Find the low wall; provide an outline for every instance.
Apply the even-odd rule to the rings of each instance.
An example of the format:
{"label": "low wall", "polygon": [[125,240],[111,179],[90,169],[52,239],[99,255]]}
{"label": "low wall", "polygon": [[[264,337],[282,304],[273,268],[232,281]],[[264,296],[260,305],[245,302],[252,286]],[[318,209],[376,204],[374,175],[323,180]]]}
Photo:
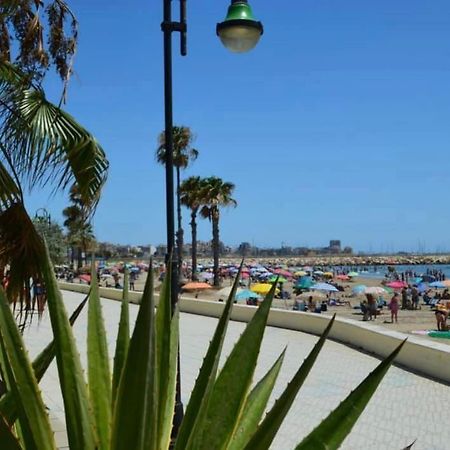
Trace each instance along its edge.
{"label": "low wall", "polygon": [[[406,338],[408,339],[402,350],[396,359],[396,363],[421,374],[450,383],[450,346],[394,331],[366,322],[359,322],[337,317],[330,333],[330,338],[352,346],[381,357],[385,357]],[[270,326],[301,331],[317,335],[321,334],[330,319],[330,314],[314,314],[289,310],[273,309],[269,313],[268,324]],[[182,312],[213,317],[219,317],[224,307],[223,303],[192,298],[183,296],[180,301],[180,308]],[[234,304],[231,317],[234,321],[248,322],[256,311],[255,307],[244,305]],[[106,299],[121,300],[122,290],[106,288],[100,288],[100,295]],[[60,283],[61,289],[83,293],[89,292],[89,286],[83,284],[67,283]],[[130,302],[139,303],[142,293],[130,292]],[[159,295],[155,293],[155,303],[159,301]]]}

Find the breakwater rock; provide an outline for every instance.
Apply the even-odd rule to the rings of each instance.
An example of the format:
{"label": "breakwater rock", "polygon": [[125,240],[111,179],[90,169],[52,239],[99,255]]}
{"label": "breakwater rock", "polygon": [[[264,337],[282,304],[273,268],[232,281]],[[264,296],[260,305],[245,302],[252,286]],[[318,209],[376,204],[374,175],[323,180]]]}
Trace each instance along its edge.
{"label": "breakwater rock", "polygon": [[[266,258],[248,257],[244,259],[247,264],[258,264],[274,266],[275,265],[286,265],[289,267],[298,267],[311,266],[315,267],[324,266],[347,266],[406,265],[421,265],[450,264],[450,255],[357,255],[353,256],[345,255],[314,256],[296,257],[274,257]],[[221,262],[226,264],[231,263],[239,264],[240,260],[235,257],[222,257]],[[209,261],[204,260],[203,263],[208,263]]]}

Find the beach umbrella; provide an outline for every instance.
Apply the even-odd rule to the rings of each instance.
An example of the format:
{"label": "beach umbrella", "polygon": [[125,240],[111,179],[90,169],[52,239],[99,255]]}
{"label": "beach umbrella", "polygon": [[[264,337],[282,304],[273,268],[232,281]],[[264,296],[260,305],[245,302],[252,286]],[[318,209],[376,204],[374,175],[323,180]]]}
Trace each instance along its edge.
{"label": "beach umbrella", "polygon": [[324,272],[323,275],[324,277],[333,278],[334,274],[331,272]]}
{"label": "beach umbrella", "polygon": [[241,290],[235,295],[235,299],[238,300],[243,300],[251,298],[256,299],[258,299],[262,297],[258,294],[250,290],[246,289],[247,290]]}
{"label": "beach umbrella", "polygon": [[257,284],[253,284],[250,289],[254,292],[258,293],[259,294],[267,294],[270,290],[272,287],[272,285],[271,284],[263,283],[255,283]]}
{"label": "beach umbrella", "polygon": [[349,272],[347,275],[350,277],[355,277],[359,276],[359,273],[358,272],[352,271],[353,272]]}
{"label": "beach umbrella", "polygon": [[431,283],[430,282],[429,287],[436,288],[444,288],[447,286],[441,281],[436,281]]}
{"label": "beach umbrella", "polygon": [[323,275],[324,273],[324,272],[320,270],[317,270],[313,272],[315,275]]}
{"label": "beach umbrella", "polygon": [[289,271],[284,269],[275,269],[273,272],[274,274],[281,275],[285,277],[292,278],[293,274]]}
{"label": "beach umbrella", "polygon": [[338,289],[334,286],[328,283],[318,283],[316,284],[309,289],[316,290],[320,290],[332,292],[338,292]]}
{"label": "beach umbrella", "polygon": [[423,280],[423,278],[421,277],[417,277],[413,279],[413,283],[416,284],[420,284]]}
{"label": "beach umbrella", "polygon": [[365,294],[384,295],[388,293],[384,288],[378,286],[375,286],[371,287],[367,287],[364,292]]}
{"label": "beach umbrella", "polygon": [[273,276],[268,279],[269,284],[270,283],[273,283],[278,281],[280,283],[284,283],[288,281],[287,279],[282,276]]}
{"label": "beach umbrella", "polygon": [[311,278],[307,277],[303,277],[299,279],[295,286],[297,288],[304,289],[308,289],[315,284],[314,282]]}
{"label": "beach umbrella", "polygon": [[302,270],[301,270],[294,272],[294,276],[299,277],[301,277],[307,275],[307,272]]}
{"label": "beach umbrella", "polygon": [[365,293],[365,292],[368,287],[365,285],[360,284],[362,285],[357,285],[352,288],[352,292],[355,294],[361,294]]}
{"label": "beach umbrella", "polygon": [[210,289],[213,287],[207,283],[201,282],[190,282],[182,286],[182,289],[185,290],[201,290]]}
{"label": "beach umbrella", "polygon": [[85,274],[83,274],[78,277],[79,279],[88,283],[90,283],[91,279],[91,275]]}
{"label": "beach umbrella", "polygon": [[425,292],[428,288],[428,285],[425,283],[419,283],[417,286],[418,291],[421,293]]}
{"label": "beach umbrella", "polygon": [[200,272],[199,274],[198,272],[198,277],[205,280],[209,280],[213,278],[214,276],[214,274],[210,272]]}
{"label": "beach umbrella", "polygon": [[303,292],[303,293],[297,296],[296,299],[307,300],[305,301],[309,300],[309,299],[311,296],[313,300],[321,300],[326,299],[326,295],[324,293],[318,292]]}
{"label": "beach umbrella", "polygon": [[337,275],[336,278],[340,280],[348,280],[351,278],[347,275]]}
{"label": "beach umbrella", "polygon": [[389,283],[386,284],[387,286],[392,288],[395,289],[401,289],[408,286],[405,282],[397,280],[398,281],[393,281]]}

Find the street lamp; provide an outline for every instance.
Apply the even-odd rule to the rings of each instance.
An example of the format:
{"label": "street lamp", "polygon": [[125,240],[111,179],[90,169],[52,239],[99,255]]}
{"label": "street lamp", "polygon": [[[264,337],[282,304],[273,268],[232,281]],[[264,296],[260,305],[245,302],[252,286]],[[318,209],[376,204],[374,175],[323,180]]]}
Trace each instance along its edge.
{"label": "street lamp", "polygon": [[47,222],[49,228],[51,225],[51,216],[48,211],[44,208],[39,208],[35,213],[35,220],[39,220],[39,222]]}
{"label": "street lamp", "polygon": [[250,6],[246,0],[233,0],[228,9],[227,15],[224,21],[217,24],[216,32],[224,46],[232,52],[241,53],[246,52],[254,48],[257,44],[263,32],[263,27],[261,23],[255,20]]}
{"label": "street lamp", "polygon": [[[180,0],[180,22],[172,21],[172,0],[163,0],[163,21],[161,25],[164,38],[164,95],[165,117],[165,144],[166,156],[165,167],[166,189],[166,225],[167,239],[166,268],[171,261],[171,303],[173,312],[178,300],[179,286],[177,262],[174,251],[175,243],[174,208],[174,178],[173,147],[173,116],[172,93],[172,32],[180,32],[180,52],[183,57],[187,54],[186,41],[187,28],[186,19],[186,0]],[[226,19],[217,25],[216,31],[225,47],[234,52],[245,52],[251,50],[257,43],[263,32],[262,24],[254,19],[251,9],[246,0],[232,0]],[[173,423],[172,437],[176,437],[183,417],[183,406],[181,400],[180,367],[180,360],[178,355],[176,402]]]}

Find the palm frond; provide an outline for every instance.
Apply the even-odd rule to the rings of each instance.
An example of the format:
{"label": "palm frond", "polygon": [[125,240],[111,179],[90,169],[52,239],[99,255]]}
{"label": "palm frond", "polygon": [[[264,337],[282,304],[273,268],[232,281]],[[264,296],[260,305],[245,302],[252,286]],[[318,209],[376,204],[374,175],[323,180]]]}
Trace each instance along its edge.
{"label": "palm frond", "polygon": [[[197,159],[199,151],[191,146],[191,145],[195,138],[189,127],[183,126],[174,126],[172,135],[173,137],[173,162],[174,166],[183,169],[187,168],[191,162]],[[160,133],[158,140],[159,145],[156,151],[156,159],[158,163],[165,164],[166,160],[165,136],[165,132]]]}
{"label": "palm frond", "polygon": [[30,287],[25,285],[30,279],[37,280],[41,279],[41,258],[45,249],[43,241],[36,230],[22,203],[20,202],[8,207],[0,213],[0,267],[2,271],[7,264],[9,265],[9,275],[7,287],[8,298],[12,301],[18,300],[22,303],[26,303],[27,307],[31,306]]}
{"label": "palm frond", "polygon": [[[91,134],[66,112],[46,99],[43,90],[36,87],[24,88],[25,80],[6,63],[0,63],[0,139],[4,155],[10,159],[19,176],[31,186],[38,184],[43,185],[53,181],[57,189],[64,188],[76,181],[84,204],[94,207],[98,200],[101,188],[106,180],[108,164],[104,151]],[[16,80],[12,79],[15,73]]]}

